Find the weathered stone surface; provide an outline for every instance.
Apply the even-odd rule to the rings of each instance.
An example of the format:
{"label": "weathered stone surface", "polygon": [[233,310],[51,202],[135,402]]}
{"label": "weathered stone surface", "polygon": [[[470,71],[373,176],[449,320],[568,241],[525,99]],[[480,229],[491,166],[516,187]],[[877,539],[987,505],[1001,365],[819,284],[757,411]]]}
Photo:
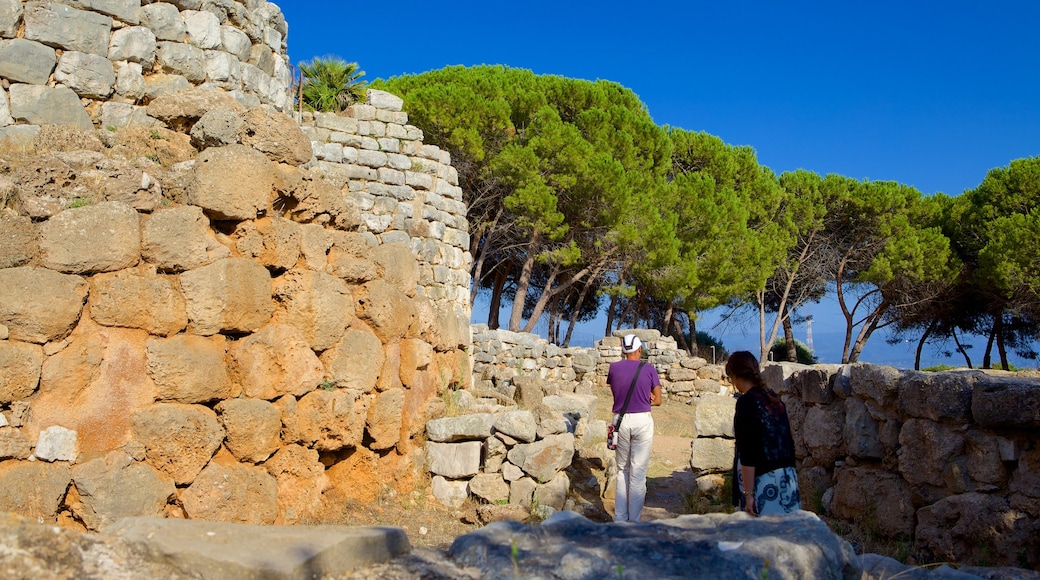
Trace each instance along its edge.
{"label": "weathered stone surface", "polygon": [[[162,93],[151,100],[147,108],[148,115],[167,123],[171,128],[187,130],[209,111],[222,108],[238,113],[244,112],[245,108],[226,92],[192,87]],[[191,66],[198,66],[204,77],[202,66],[205,54],[197,48],[180,45],[194,52],[199,61]],[[160,46],[174,44],[178,43],[160,43]]]}
{"label": "weathered stone surface", "polygon": [[962,434],[952,427],[919,419],[911,419],[904,423],[899,435],[899,472],[910,486],[916,498],[915,503],[932,503],[950,494],[966,491],[968,474],[964,461],[965,440]]}
{"label": "weathered stone surface", "polygon": [[20,38],[0,39],[0,77],[4,77],[13,83],[25,83],[35,85],[45,85],[57,62],[57,58],[54,49],[40,43]]}
{"label": "weathered stone surface", "polygon": [[816,516],[806,511],[787,518],[752,518],[743,513],[686,516],[639,525],[596,524],[573,512],[558,512],[538,526],[528,526],[515,522],[497,522],[455,540],[448,553],[458,565],[477,567],[483,577],[503,578],[511,575],[514,549],[520,553],[519,561],[525,575],[532,577],[575,578],[610,578],[621,568],[627,578],[734,578],[757,577],[762,569],[782,578],[859,578],[861,571],[851,545],[831,532]]}
{"label": "weathered stone surface", "polygon": [[296,166],[309,162],[313,155],[311,142],[292,118],[269,105],[263,105],[250,109],[242,115],[244,126],[242,133],[242,143],[264,153],[271,161]]}
{"label": "weathered stone surface", "polygon": [[482,443],[477,440],[457,443],[440,443],[432,442],[427,445],[427,466],[430,472],[449,478],[458,478],[474,476],[479,470]]}
{"label": "weathered stone surface", "polygon": [[252,335],[235,343],[230,351],[233,379],[241,388],[244,396],[259,399],[272,400],[286,394],[301,396],[311,391],[322,383],[325,371],[320,361],[304,339],[303,334],[295,327],[282,324],[270,324]]}
{"label": "weathered stone surface", "polygon": [[507,501],[509,496],[509,486],[502,478],[501,474],[489,473],[479,473],[469,480],[469,492],[475,496],[482,499],[487,502],[496,504]]}
{"label": "weathered stone surface", "polygon": [[973,392],[971,406],[972,416],[979,425],[990,427],[1010,427],[1033,428],[1040,427],[1040,385],[1036,380],[992,375],[981,376]]}
{"label": "weathered stone surface", "polygon": [[699,437],[734,437],[733,424],[733,417],[735,410],[736,400],[731,396],[704,394],[696,398],[693,403],[695,405],[694,426]]}
{"label": "weathered stone surface", "polygon": [[358,391],[337,388],[332,390],[321,389],[310,392],[299,400],[297,408],[298,428],[303,442],[309,446],[322,451],[334,451],[347,447],[360,447],[365,427],[369,403]]}
{"label": "weathered stone surface", "polygon": [[[133,413],[131,421],[135,438],[145,446],[146,462],[181,485],[193,482],[222,444],[224,437],[224,431],[213,411],[200,405],[159,404]],[[200,484],[196,491],[201,494],[205,484]]]}
{"label": "weathered stone surface", "polygon": [[522,442],[529,443],[534,441],[537,433],[537,426],[534,415],[530,411],[522,410],[505,412],[496,418],[493,426],[496,431],[504,433],[515,439]]}
{"label": "weathered stone surface", "polygon": [[23,15],[25,26],[25,38],[68,51],[78,51],[108,57],[108,44],[112,27],[112,18],[93,12],[75,9],[55,2],[32,2],[27,4]]}
{"label": "weathered stone surface", "polygon": [[276,523],[287,524],[296,524],[303,520],[317,518],[322,515],[322,494],[331,488],[331,482],[326,474],[325,467],[319,460],[319,451],[296,445],[288,445],[278,449],[274,456],[264,463],[264,468],[277,480],[277,493],[279,509],[279,516]]}
{"label": "weathered stone surface", "polygon": [[23,12],[23,6],[21,0],[0,0],[0,37],[9,38],[14,37],[17,31]]}
{"label": "weathered stone surface", "polygon": [[0,489],[4,490],[0,495],[0,512],[13,512],[32,519],[40,518],[45,521],[53,522],[59,506],[66,493],[71,477],[69,465],[65,463],[27,462],[11,460],[0,462]]}
{"label": "weathered stone surface", "polygon": [[417,314],[412,300],[393,286],[380,279],[363,284],[355,293],[356,303],[356,315],[369,324],[382,342],[390,342],[403,338],[415,322]]}
{"label": "weathered stone surface", "polygon": [[13,84],[10,88],[10,114],[14,120],[34,125],[68,125],[84,129],[91,129],[93,125],[79,98],[74,91],[64,86],[52,87],[39,85]]}
{"label": "weathered stone surface", "polygon": [[227,258],[205,266],[180,274],[181,286],[186,299],[190,331],[202,335],[211,335],[222,331],[241,332],[252,332],[258,330],[270,320],[273,310],[271,277],[267,270],[252,260],[241,258]]}
{"label": "weathered stone surface", "polygon": [[65,210],[40,225],[40,246],[42,264],[49,268],[67,273],[86,273],[115,271],[135,265],[141,258],[141,232],[139,215],[131,206],[118,202],[103,202],[95,205]]}
{"label": "weathered stone surface", "polygon": [[218,147],[238,143],[244,123],[239,115],[227,108],[219,108],[205,113],[191,128],[190,134],[192,145],[201,150],[210,147]]}
{"label": "weathered stone surface", "polygon": [[834,379],[834,369],[821,366],[813,366],[793,373],[790,377],[790,385],[792,390],[800,395],[804,402],[812,404],[831,404],[835,398],[833,383]]}
{"label": "weathered stone surface", "polygon": [[459,507],[464,503],[468,496],[468,482],[464,480],[460,481],[455,481],[447,479],[439,475],[435,475],[432,479],[431,484],[431,492],[438,501],[444,505],[451,507]]}
{"label": "weathered stone surface", "polygon": [[32,449],[32,442],[28,440],[20,429],[8,426],[5,416],[0,422],[0,460],[5,459],[26,459],[31,455]]}
{"label": "weathered stone surface", "polygon": [[78,455],[77,432],[58,425],[54,425],[41,430],[35,446],[35,458],[45,461],[75,461]]}
{"label": "weathered stone surface", "polygon": [[369,436],[372,440],[367,447],[377,450],[389,449],[396,446],[401,437],[402,417],[401,413],[405,395],[404,390],[394,388],[377,394],[374,398],[368,412],[366,428]]}
{"label": "weathered stone surface", "polygon": [[843,433],[843,437],[848,454],[854,457],[876,459],[882,459],[885,455],[885,450],[879,438],[879,424],[870,414],[865,404],[857,398],[849,398],[844,401],[845,415],[845,423]]}
{"label": "weathered stone surface", "polygon": [[367,392],[373,389],[383,366],[384,356],[382,342],[372,333],[352,329],[345,332],[342,339],[333,347],[323,352],[319,359],[324,365],[328,379],[335,385]]}
{"label": "weathered stone surface", "polygon": [[183,41],[186,30],[184,22],[177,7],[172,4],[161,2],[143,5],[140,10],[140,16],[141,24],[151,30],[159,40],[176,41]]}
{"label": "weathered stone surface", "polygon": [[898,400],[900,412],[907,416],[939,421],[949,420],[967,424],[971,419],[972,392],[975,381],[979,378],[979,374],[945,372],[941,373],[919,372],[908,372],[898,381]]}
{"label": "weathered stone surface", "polygon": [[843,437],[845,424],[844,405],[841,401],[827,405],[817,405],[809,407],[805,419],[806,428],[803,432],[803,440],[807,450],[816,459],[820,465],[829,466],[839,459],[843,458],[846,452]]}
{"label": "weathered stone surface", "polygon": [[[421,383],[429,376],[428,372],[434,362],[434,350],[432,346],[424,341],[417,339],[405,339],[400,341],[399,358],[399,378],[405,386],[411,388]],[[443,388],[445,384],[436,384],[438,389]]]}
{"label": "weathered stone surface", "polygon": [[279,217],[244,222],[236,228],[235,235],[238,239],[237,247],[241,256],[253,258],[273,271],[285,271],[295,266],[300,257],[302,232],[299,224]]}
{"label": "weathered stone surface", "polygon": [[190,10],[185,10],[180,13],[184,21],[187,34],[187,42],[202,49],[214,49],[221,46],[220,27],[220,21],[213,12]]}
{"label": "weathered stone surface", "polygon": [[523,506],[530,509],[532,505],[533,494],[539,485],[531,478],[527,477],[520,477],[522,478],[512,480],[510,484],[510,492],[509,503],[511,504]]}
{"label": "weathered stone surface", "polygon": [[277,498],[277,483],[274,478],[261,468],[239,464],[224,466],[214,462],[208,465],[181,494],[180,498],[186,514],[192,519],[237,523],[264,525],[273,525],[278,513]]}
{"label": "weathered stone surface", "polygon": [[115,451],[103,457],[73,467],[71,472],[75,501],[68,502],[73,512],[91,530],[103,530],[122,518],[135,516],[162,517],[167,501],[176,496],[176,487],[171,479],[162,477],[150,466],[136,462],[124,451]]}
{"label": "weathered stone surface", "polygon": [[455,442],[471,440],[484,440],[491,436],[495,417],[489,413],[475,413],[453,417],[445,417],[432,420],[426,423],[427,436],[430,441],[439,442]]}
{"label": "weathered stone surface", "polygon": [[193,178],[188,197],[191,204],[200,206],[215,219],[236,220],[252,219],[268,208],[273,188],[274,176],[270,161],[261,153],[245,145],[230,145],[225,147],[208,148],[200,154],[195,165]]}
{"label": "weathered stone surface", "polygon": [[870,399],[878,405],[884,407],[895,404],[899,395],[899,384],[902,374],[898,369],[892,367],[873,365],[862,363],[856,363],[849,366],[851,392],[860,398]]}
{"label": "weathered stone surface", "polygon": [[563,510],[570,491],[570,480],[566,473],[560,472],[550,481],[540,486],[534,491],[533,498],[534,504],[538,506],[548,506],[558,511]]}
{"label": "weathered stone surface", "polygon": [[186,304],[183,296],[170,277],[159,275],[152,269],[142,268],[97,275],[91,278],[91,290],[89,300],[91,317],[101,325],[143,329],[154,335],[168,336],[184,329],[187,324]]}
{"label": "weathered stone surface", "polygon": [[164,271],[179,272],[196,268],[230,256],[230,249],[218,242],[209,232],[209,222],[201,208],[194,206],[179,207],[159,210],[145,219],[142,235],[142,251],[144,259]]}
{"label": "weathered stone surface", "polygon": [[[169,74],[182,76],[189,82],[195,84],[204,82],[206,78],[205,64],[205,52],[200,48],[179,42],[157,41],[156,62],[159,69]],[[154,116],[149,110],[150,115]]]}
{"label": "weathered stone surface", "polygon": [[397,288],[402,293],[408,296],[414,296],[419,282],[419,268],[415,253],[406,244],[384,244],[375,248],[372,253],[372,257],[383,280]]}
{"label": "weathered stone surface", "polygon": [[157,387],[157,398],[162,401],[190,404],[208,402],[237,396],[241,391],[241,387],[230,379],[226,366],[227,339],[221,335],[206,337],[187,334],[182,334],[166,339],[149,339],[147,344],[148,370]]}
{"label": "weathered stone surface", "polygon": [[878,469],[863,467],[842,467],[835,470],[835,480],[834,495],[830,507],[831,513],[839,517],[861,522],[869,520],[875,522],[880,532],[890,537],[901,535],[911,535],[914,527],[914,506],[911,500],[911,490],[905,481],[890,472]]}
{"label": "weathered stone surface", "polygon": [[43,348],[36,344],[4,340],[0,342],[0,404],[8,404],[14,401],[25,399],[35,392],[39,384],[44,357]]}
{"label": "weathered stone surface", "polygon": [[82,97],[105,99],[113,93],[116,79],[112,61],[102,56],[74,51],[67,51],[60,57],[54,74],[54,78],[56,82],[66,85]]}
{"label": "weathered stone surface", "polygon": [[921,549],[934,561],[958,562],[985,561],[990,565],[1019,566],[1027,565],[1034,566],[1040,561],[1040,557],[1035,550],[1020,550],[1016,558],[1000,555],[1006,553],[1005,546],[1035,546],[1040,539],[1040,531],[1028,524],[1023,514],[1010,507],[1006,498],[976,493],[967,493],[944,499],[918,510],[918,522],[915,532],[915,546]]}
{"label": "weathered stone surface", "polygon": [[537,426],[536,434],[537,438],[543,439],[547,436],[555,434],[567,432],[569,427],[569,423],[562,413],[551,408],[539,402],[532,410]]}
{"label": "weathered stone surface", "polygon": [[691,442],[691,467],[695,473],[714,472],[721,472],[732,468],[735,447],[734,440],[725,438],[715,437],[710,438],[698,437]]}
{"label": "weathered stone surface", "polygon": [[114,31],[111,38],[109,49],[109,60],[113,62],[120,61],[127,61],[151,66],[154,61],[157,48],[156,36],[154,32],[145,26],[131,26]]}
{"label": "weathered stone surface", "polygon": [[519,444],[510,449],[507,455],[510,462],[520,467],[539,482],[544,483],[555,477],[556,473],[568,466],[573,458],[574,452],[574,435],[569,433],[548,436],[542,440],[527,444]]}
{"label": "weathered stone surface", "polygon": [[339,342],[354,317],[354,300],[349,288],[342,280],[326,273],[307,270],[292,270],[274,280],[274,296],[280,308],[275,316],[278,321],[298,328],[312,349],[319,352],[327,350]]}
{"label": "weathered stone surface", "polygon": [[222,401],[215,407],[226,434],[225,444],[235,458],[243,462],[260,463],[269,458],[280,447],[281,414],[278,408],[267,401],[257,399],[237,398]]}
{"label": "weathered stone surface", "polygon": [[[0,257],[0,268],[11,268],[27,264],[37,254],[36,228],[29,217],[6,214],[0,216]],[[0,197],[4,196],[4,186],[0,178]]]}

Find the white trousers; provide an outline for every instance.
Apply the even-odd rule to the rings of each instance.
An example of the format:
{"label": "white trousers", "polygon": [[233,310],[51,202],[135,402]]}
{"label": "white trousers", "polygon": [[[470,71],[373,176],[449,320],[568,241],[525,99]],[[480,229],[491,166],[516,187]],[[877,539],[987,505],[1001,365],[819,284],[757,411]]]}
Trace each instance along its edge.
{"label": "white trousers", "polygon": [[654,424],[650,411],[641,413],[626,413],[619,430],[616,457],[617,474],[614,515],[614,522],[630,521],[639,522],[641,517],[646,495],[646,475],[651,455]]}

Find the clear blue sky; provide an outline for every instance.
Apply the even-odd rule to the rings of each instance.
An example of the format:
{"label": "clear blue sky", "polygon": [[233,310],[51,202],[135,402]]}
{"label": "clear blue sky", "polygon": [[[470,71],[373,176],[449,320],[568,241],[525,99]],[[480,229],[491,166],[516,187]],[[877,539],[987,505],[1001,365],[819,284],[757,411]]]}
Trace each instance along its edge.
{"label": "clear blue sky", "polygon": [[759,162],[779,173],[801,168],[860,179],[900,181],[928,194],[940,191],[956,195],[979,184],[990,168],[1005,166],[1013,159],[1040,155],[1040,2],[1033,0],[880,1],[868,3],[805,1],[568,2],[564,0],[525,2],[344,2],[340,0],[276,0],[289,22],[288,52],[293,63],[330,54],[359,63],[368,80],[459,65],[502,64],[540,73],[619,82],[639,95],[658,124],[711,133],[734,145],[749,145],[757,151]]}

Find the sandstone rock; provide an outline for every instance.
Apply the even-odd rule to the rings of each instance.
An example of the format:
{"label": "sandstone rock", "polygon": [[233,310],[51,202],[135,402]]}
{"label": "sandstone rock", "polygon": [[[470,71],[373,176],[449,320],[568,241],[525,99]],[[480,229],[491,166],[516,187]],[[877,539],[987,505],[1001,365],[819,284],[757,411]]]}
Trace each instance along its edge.
{"label": "sandstone rock", "polygon": [[122,518],[136,516],[162,517],[167,501],[176,496],[176,489],[172,480],[160,477],[158,473],[148,465],[134,462],[126,452],[116,451],[105,456],[74,467],[71,472],[76,501],[71,502],[72,511],[91,530],[103,530]]}
{"label": "sandstone rock", "polygon": [[181,501],[188,516],[193,519],[249,524],[272,525],[278,515],[277,494],[277,481],[261,468],[238,464],[225,466],[211,463],[196,477],[191,485],[181,493]]}
{"label": "sandstone rock", "polygon": [[274,176],[270,161],[261,153],[244,145],[233,144],[225,147],[209,148],[199,154],[195,165],[193,178],[188,195],[188,202],[201,207],[215,220],[236,220],[255,219],[259,213],[268,211],[273,189]]}
{"label": "sandstone rock", "polygon": [[229,378],[226,366],[227,341],[224,336],[205,337],[183,334],[166,339],[149,339],[147,344],[148,370],[158,388],[157,398],[162,401],[185,403],[203,403],[238,396],[242,388]]}
{"label": "sandstone rock", "polygon": [[297,166],[309,162],[313,155],[310,141],[295,121],[290,117],[268,105],[251,108],[242,115],[244,126],[242,133],[242,143],[262,152],[272,161]]}
{"label": "sandstone rock", "polygon": [[481,441],[468,441],[459,443],[441,443],[431,442],[427,444],[427,467],[431,473],[449,478],[459,478],[472,476],[479,472],[480,463]]}
{"label": "sandstone rock", "polygon": [[340,279],[325,273],[306,270],[292,270],[274,280],[274,296],[281,308],[276,315],[276,319],[299,329],[312,349],[316,351],[324,351],[335,345],[342,338],[347,327],[354,318],[354,302],[352,294],[346,284]]}
{"label": "sandstone rock", "polygon": [[187,302],[187,310],[189,321],[189,331],[203,335],[210,335],[225,331],[236,332],[253,332],[264,326],[271,317],[273,310],[271,278],[266,269],[251,260],[243,258],[226,258],[209,265],[180,274],[181,285]]}
{"label": "sandstone rock", "polygon": [[227,108],[219,108],[205,112],[192,127],[190,133],[192,145],[201,150],[211,147],[216,147],[239,143],[240,136],[244,123],[240,115]]}
{"label": "sandstone rock", "polygon": [[92,318],[101,325],[143,329],[154,335],[168,336],[183,330],[187,324],[186,303],[180,291],[169,277],[159,275],[153,270],[142,268],[97,275],[91,279],[90,305]]}
{"label": "sandstone rock", "polygon": [[393,448],[401,438],[402,416],[401,411],[404,399],[404,391],[400,389],[390,389],[376,395],[369,409],[366,424],[367,433],[372,440],[367,446],[372,449],[381,450]]}
{"label": "sandstone rock", "polygon": [[[328,253],[328,272],[340,278],[349,283],[363,284],[378,278],[378,267],[370,257],[373,249],[366,238],[360,234],[351,232],[331,231],[333,244]],[[342,195],[333,188],[331,194],[338,198]]]}
{"label": "sandstone rock", "polygon": [[419,282],[419,266],[415,255],[409,246],[402,244],[384,244],[375,248],[372,253],[372,259],[375,263],[382,279],[396,288],[407,296],[414,296]]}
{"label": "sandstone rock", "polygon": [[[410,388],[422,382],[425,373],[434,361],[434,350],[432,346],[424,341],[417,339],[405,339],[400,341],[399,353],[400,357],[398,375],[404,386]],[[445,384],[437,384],[438,389],[447,385]]]}
{"label": "sandstone rock", "polygon": [[267,401],[257,399],[237,398],[222,401],[215,407],[226,434],[226,446],[235,458],[243,462],[260,463],[268,459],[280,447],[281,414],[277,407]]}
{"label": "sandstone rock", "polygon": [[691,467],[696,474],[708,472],[719,472],[728,470],[732,468],[733,463],[735,444],[733,439],[714,437],[698,437],[691,442]]}
{"label": "sandstone rock", "polygon": [[5,419],[0,419],[0,460],[5,459],[26,459],[31,455],[32,449],[32,444],[24,435],[21,430],[14,427],[9,427]]}
{"label": "sandstone rock", "polygon": [[733,418],[736,402],[732,396],[705,394],[694,399],[695,410],[694,425],[697,435],[701,437],[734,437],[733,424]]}
{"label": "sandstone rock", "polygon": [[554,478],[559,471],[570,465],[574,452],[574,436],[569,433],[552,435],[533,443],[516,445],[508,452],[507,456],[510,462],[520,467],[539,482],[544,483]]}
{"label": "sandstone rock", "polygon": [[426,429],[428,440],[435,442],[455,442],[471,440],[484,440],[491,436],[495,417],[489,413],[476,413],[453,417],[447,417],[431,420],[426,423]]}
{"label": "sandstone rock", "polygon": [[61,425],[77,432],[80,452],[86,454],[112,450],[127,444],[131,439],[130,414],[152,403],[156,396],[156,387],[147,374],[146,353],[147,334],[143,331],[101,327],[85,319],[70,336],[67,347],[45,360],[41,374],[40,388],[32,403],[32,412],[26,425],[29,437],[34,439],[46,426]]}
{"label": "sandstone rock", "polygon": [[279,217],[258,219],[254,222],[244,222],[236,229],[235,236],[241,235],[238,246],[241,255],[254,258],[273,271],[285,271],[295,266],[300,257],[301,249],[302,230],[299,224]]}
{"label": "sandstone rock", "polygon": [[322,513],[322,494],[331,487],[331,482],[326,474],[324,465],[320,462],[318,451],[297,445],[288,445],[279,449],[263,466],[276,479],[279,510],[278,524],[297,524],[302,520],[308,520],[320,517]]}
{"label": "sandstone rock", "polygon": [[[862,522],[867,521],[876,522],[877,532],[890,537],[913,534],[914,524],[914,506],[911,500],[911,489],[904,480],[887,471],[865,467],[842,467],[835,470],[835,480],[834,495],[830,507],[831,513],[836,516]],[[809,498],[803,497],[803,503]]]}
{"label": "sandstone rock", "polygon": [[501,474],[489,473],[479,473],[469,480],[469,492],[489,503],[497,504],[508,500],[510,490],[509,486],[502,478]]}
{"label": "sandstone rock", "polygon": [[355,292],[356,304],[356,315],[369,324],[382,342],[390,342],[403,338],[416,320],[416,311],[410,298],[385,281],[377,279],[363,285]]}
{"label": "sandstone rock", "polygon": [[329,380],[337,386],[355,389],[365,392],[372,391],[383,365],[384,355],[382,343],[376,336],[368,332],[352,329],[345,332],[342,339],[333,347],[323,352],[320,358],[325,367]]}
{"label": "sandstone rock", "polygon": [[521,410],[507,412],[496,417],[493,427],[497,431],[504,433],[517,440],[529,443],[534,441],[537,433],[537,426],[534,415],[530,411]]}
{"label": "sandstone rock", "polygon": [[66,210],[41,224],[39,244],[43,266],[67,273],[109,272],[133,266],[139,261],[141,254],[141,236],[139,215],[131,206],[117,202],[104,202],[94,205]]}
{"label": "sandstone rock", "polygon": [[33,85],[45,85],[57,62],[55,50],[41,43],[21,38],[12,38],[13,33],[0,40],[0,75],[12,82],[19,83],[27,83]]}
{"label": "sandstone rock", "polygon": [[321,384],[325,372],[321,362],[304,339],[302,332],[295,327],[282,324],[271,324],[246,338],[235,342],[230,351],[232,362],[232,375],[246,397],[269,400],[275,399],[285,394],[301,396],[311,391]]}
{"label": "sandstone rock", "polygon": [[41,430],[35,448],[34,456],[39,459],[46,461],[75,461],[78,455],[77,432],[58,425],[54,425]]}
{"label": "sandstone rock", "polygon": [[[166,123],[172,128],[176,129],[181,128],[188,129],[204,115],[208,112],[217,109],[226,109],[238,114],[245,113],[245,108],[226,92],[194,87],[165,93],[160,95],[150,102],[147,109],[148,115]],[[160,43],[160,47],[164,44],[169,47],[170,43]]]}
{"label": "sandstone rock", "polygon": [[455,508],[459,507],[464,503],[468,496],[467,490],[468,486],[468,481],[455,481],[449,480],[439,475],[435,475],[431,481],[431,492],[438,501],[444,505]]}
{"label": "sandstone rock", "polygon": [[332,237],[321,224],[301,224],[301,250],[307,269],[324,272],[328,262],[328,252],[332,245]]}
{"label": "sandstone rock", "polygon": [[43,348],[35,344],[4,340],[0,344],[0,404],[8,404],[14,401],[27,398],[35,392],[39,384],[44,357]]}
{"label": "sandstone rock", "polygon": [[306,444],[320,451],[334,451],[347,447],[359,447],[362,441],[369,403],[368,399],[361,397],[358,391],[337,388],[333,390],[320,389],[310,392],[299,400],[297,412],[301,437]]}
{"label": "sandstone rock", "polygon": [[5,490],[0,496],[0,512],[14,512],[25,517],[53,522],[59,506],[66,493],[67,488],[71,480],[70,469],[67,463],[26,462],[10,460],[0,462],[0,489]]}
{"label": "sandstone rock", "polygon": [[829,466],[846,455],[843,437],[845,421],[843,403],[839,402],[828,405],[818,405],[809,407],[805,420],[805,425],[811,426],[803,431],[803,439],[807,450],[813,457],[817,459],[820,465]]}
{"label": "sandstone rock", "polygon": [[142,252],[146,261],[150,262],[162,271],[179,272],[200,267],[222,258],[230,257],[230,250],[218,242],[209,232],[209,223],[200,207],[184,206],[158,210],[145,220],[142,235]]}
{"label": "sandstone rock", "polygon": [[[0,268],[11,268],[26,265],[37,253],[36,229],[29,217],[6,214],[0,216],[0,257]],[[0,198],[5,195],[0,184]]]}
{"label": "sandstone rock", "polygon": [[[223,441],[225,434],[213,410],[199,405],[158,404],[133,413],[131,420],[135,437],[145,446],[146,462],[160,472],[172,478],[179,485],[191,483],[209,462]],[[205,483],[195,490],[200,496]]]}
{"label": "sandstone rock", "polygon": [[510,484],[510,490],[509,503],[522,506],[526,508],[531,508],[533,495],[538,485],[532,478],[524,477],[519,479],[513,480]]}

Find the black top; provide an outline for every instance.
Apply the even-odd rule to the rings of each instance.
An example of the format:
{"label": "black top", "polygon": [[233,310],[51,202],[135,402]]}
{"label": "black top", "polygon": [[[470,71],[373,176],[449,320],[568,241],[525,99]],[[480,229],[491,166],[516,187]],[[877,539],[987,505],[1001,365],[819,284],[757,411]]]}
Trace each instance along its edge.
{"label": "black top", "polygon": [[[796,466],[793,438],[785,405],[774,391],[758,387],[754,387],[738,398],[734,418],[734,429],[736,441],[736,453],[734,465],[738,459],[742,465],[755,468],[756,476],[776,469]],[[735,473],[734,475],[734,498],[738,495]]]}

